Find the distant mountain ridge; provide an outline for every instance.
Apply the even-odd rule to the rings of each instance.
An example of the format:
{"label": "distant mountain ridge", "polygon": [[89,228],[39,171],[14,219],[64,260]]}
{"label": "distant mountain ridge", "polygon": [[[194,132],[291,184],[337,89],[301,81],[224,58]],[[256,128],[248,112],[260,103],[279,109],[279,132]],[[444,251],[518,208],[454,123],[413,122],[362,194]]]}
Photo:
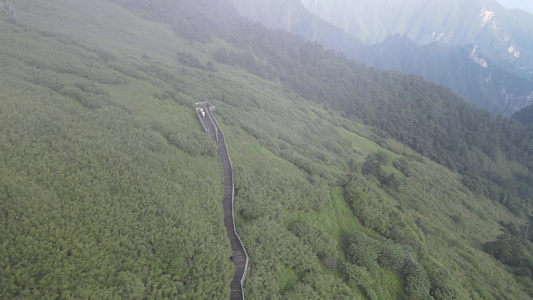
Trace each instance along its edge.
{"label": "distant mountain ridge", "polygon": [[412,73],[423,77],[427,80],[447,86],[471,103],[495,113],[510,115],[533,101],[533,81],[520,75],[510,63],[496,56],[487,54],[474,45],[464,45],[458,46],[436,43],[419,46],[406,37],[395,35],[378,44],[361,48],[360,51],[351,53],[351,57],[380,69],[391,69],[406,73]]}
{"label": "distant mountain ridge", "polygon": [[[408,11],[407,16],[437,8],[454,8],[446,17],[440,16],[441,22],[439,26],[457,24],[445,34],[435,29],[431,31],[433,21],[425,20],[406,21],[399,17],[401,9],[408,10],[400,5],[391,5],[387,11],[379,12],[374,9],[378,6],[367,1],[360,1],[356,4],[366,9],[359,10],[350,20],[351,28],[343,19],[355,9],[342,1],[325,2],[309,0],[297,0],[257,1],[233,0],[241,14],[258,21],[269,27],[282,29],[300,35],[306,40],[319,42],[330,48],[345,53],[348,57],[380,69],[391,69],[421,76],[430,81],[445,85],[471,103],[495,113],[511,114],[533,102],[533,80],[530,55],[516,40],[528,48],[531,41],[526,25],[515,26],[510,29],[495,30],[494,27],[515,15],[519,16],[511,24],[519,24],[518,20],[528,25],[532,16],[520,10],[507,10],[493,1],[472,1],[456,3],[456,6],[440,1],[430,4],[423,4],[418,11]],[[353,31],[357,28],[368,27],[365,31],[376,36],[370,40],[364,35],[348,34],[334,24]],[[319,15],[332,20],[333,10],[339,15],[331,25],[305,8],[320,11]],[[358,37],[370,41],[382,41],[372,46],[366,46]],[[378,24],[372,19],[381,17],[391,19]],[[470,14],[475,20],[462,20],[460,16]],[[477,42],[465,42],[453,44],[463,38],[468,41],[475,41],[478,36]],[[476,14],[472,11],[479,5],[483,8]],[[420,1],[412,0],[408,3],[412,6]],[[384,30],[392,26],[395,30]],[[483,46],[495,44],[492,48]],[[432,13],[423,14],[431,17]],[[520,37],[516,32],[523,33]]]}
{"label": "distant mountain ridge", "polygon": [[529,29],[533,27],[533,15],[519,10],[508,10],[493,0],[438,0],[434,1],[412,0],[397,2],[392,2],[388,0],[363,0],[355,2],[343,0],[324,1],[320,0],[301,0],[302,4],[311,12],[323,19],[341,28],[351,35],[355,36],[367,44],[372,44],[381,42],[390,35],[399,34],[407,36],[418,44],[423,45],[435,42],[441,42],[451,44],[476,44],[481,48],[495,52],[510,60],[514,59],[519,63],[531,67],[531,61],[527,61],[532,56],[533,34]]}

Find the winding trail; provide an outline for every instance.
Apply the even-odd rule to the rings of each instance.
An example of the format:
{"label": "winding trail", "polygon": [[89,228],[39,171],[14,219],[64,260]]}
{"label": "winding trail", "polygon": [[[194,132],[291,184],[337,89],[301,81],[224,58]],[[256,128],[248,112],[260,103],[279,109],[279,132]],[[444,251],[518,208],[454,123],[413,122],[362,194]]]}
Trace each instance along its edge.
{"label": "winding trail", "polygon": [[223,187],[224,185],[224,196],[222,201],[224,213],[224,222],[233,253],[232,259],[235,270],[233,279],[230,285],[231,291],[230,296],[230,300],[244,299],[244,295],[243,284],[246,278],[247,270],[249,266],[249,258],[240,238],[237,233],[235,228],[234,209],[234,180],[231,160],[229,156],[228,150],[223,132],[212,114],[212,110],[214,110],[214,106],[208,102],[203,102],[199,107],[198,103],[196,109],[197,115],[203,128],[217,143],[218,151],[223,170],[224,176]]}

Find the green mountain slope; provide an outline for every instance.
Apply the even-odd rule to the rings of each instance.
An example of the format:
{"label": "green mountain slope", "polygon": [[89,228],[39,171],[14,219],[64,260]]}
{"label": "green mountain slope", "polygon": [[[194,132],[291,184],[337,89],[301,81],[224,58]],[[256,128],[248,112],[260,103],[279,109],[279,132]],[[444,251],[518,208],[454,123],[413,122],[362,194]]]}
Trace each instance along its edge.
{"label": "green mountain slope", "polygon": [[219,225],[223,222],[220,183],[222,179],[215,145],[199,131],[197,121],[189,108],[194,98],[176,91],[178,80],[187,85],[185,78],[179,79],[178,71],[160,65],[175,64],[176,51],[188,49],[186,44],[174,38],[171,28],[144,21],[109,3],[98,1],[48,1],[16,4],[19,21],[2,14],[1,25],[1,138],[1,251],[2,279],[0,285],[0,298],[40,299],[63,298],[136,299],[145,295],[190,298],[206,297],[227,298],[226,284],[231,280],[232,264],[227,258],[231,255],[224,228]]}
{"label": "green mountain slope", "polygon": [[[0,10],[0,240],[0,298],[227,299],[232,275],[231,253],[223,225],[221,171],[214,143],[202,131],[193,109],[194,102],[208,100],[216,105],[216,117],[224,130],[235,172],[237,229],[250,255],[251,268],[243,289],[249,299],[431,299],[464,298],[527,299],[531,297],[531,243],[525,226],[531,213],[531,131],[505,117],[496,118],[463,102],[446,89],[411,76],[373,70],[297,38],[241,19],[227,1],[102,1],[55,0],[16,3],[18,19]],[[515,246],[515,261],[502,254],[507,244]]]}

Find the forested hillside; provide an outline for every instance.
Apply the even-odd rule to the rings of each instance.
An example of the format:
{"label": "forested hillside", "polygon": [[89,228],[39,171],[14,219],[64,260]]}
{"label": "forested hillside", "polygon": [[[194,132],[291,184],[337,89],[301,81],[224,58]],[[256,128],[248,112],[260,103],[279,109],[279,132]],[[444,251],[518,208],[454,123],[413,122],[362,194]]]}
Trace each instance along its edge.
{"label": "forested hillside", "polygon": [[[310,1],[290,0],[262,1],[232,0],[243,15],[259,22],[270,28],[281,29],[299,35],[307,41],[318,42],[328,48],[344,53],[347,57],[364,63],[380,70],[394,70],[405,73],[418,75],[429,81],[444,85],[462,97],[468,102],[495,114],[502,113],[509,116],[518,110],[532,103],[533,78],[527,68],[515,68],[510,61],[479,45],[479,41],[472,39],[456,44],[443,42],[438,39],[422,45],[413,41],[414,37],[402,32],[395,31],[398,27],[392,26],[394,30],[379,43],[368,45],[364,44],[357,38],[348,34],[340,28],[336,27],[313,14],[303,6],[301,2],[314,2]],[[341,1],[316,1],[316,5],[334,7],[338,5],[352,5]],[[345,11],[339,14],[357,23],[357,18],[367,19],[359,14],[362,10],[349,17]],[[380,26],[396,16],[382,20],[379,13],[373,20],[380,20]],[[448,16],[458,12],[449,7]],[[420,14],[416,13],[412,19],[420,18]],[[438,9],[438,13],[445,13],[445,9]],[[429,13],[435,13],[432,9],[426,8]],[[426,35],[429,31],[425,28],[422,33]],[[319,9],[318,15],[324,12]],[[404,16],[402,20],[409,19]],[[459,31],[466,30],[462,27]]]}
{"label": "forested hillside", "polygon": [[243,288],[248,299],[528,299],[533,297],[533,255],[529,223],[532,214],[532,129],[501,115],[496,117],[467,103],[443,87],[428,83],[418,77],[372,69],[296,37],[242,19],[229,1],[52,0],[16,2],[16,16],[0,7],[0,223],[0,299],[76,298],[87,299],[228,299],[232,273],[231,252],[223,224],[221,170],[214,142],[200,129],[193,107],[195,102],[209,100],[216,106],[215,114],[224,132],[234,168],[236,226],[251,259],[251,268]]}

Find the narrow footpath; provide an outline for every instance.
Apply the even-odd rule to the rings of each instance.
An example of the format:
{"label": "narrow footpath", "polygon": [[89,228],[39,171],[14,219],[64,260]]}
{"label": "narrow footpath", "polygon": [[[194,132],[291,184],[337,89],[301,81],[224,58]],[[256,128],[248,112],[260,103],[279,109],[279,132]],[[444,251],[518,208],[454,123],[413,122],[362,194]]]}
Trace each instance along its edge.
{"label": "narrow footpath", "polygon": [[234,210],[234,180],[231,160],[230,159],[224,135],[217,122],[212,114],[214,107],[210,103],[206,103],[201,109],[197,108],[197,114],[201,124],[204,129],[217,143],[219,155],[223,170],[224,176],[223,187],[224,185],[224,196],[222,202],[224,213],[224,222],[233,253],[232,259],[235,270],[233,279],[230,285],[231,291],[230,296],[230,300],[244,299],[243,284],[245,280],[247,270],[249,266],[249,259],[245,249],[235,229]]}

